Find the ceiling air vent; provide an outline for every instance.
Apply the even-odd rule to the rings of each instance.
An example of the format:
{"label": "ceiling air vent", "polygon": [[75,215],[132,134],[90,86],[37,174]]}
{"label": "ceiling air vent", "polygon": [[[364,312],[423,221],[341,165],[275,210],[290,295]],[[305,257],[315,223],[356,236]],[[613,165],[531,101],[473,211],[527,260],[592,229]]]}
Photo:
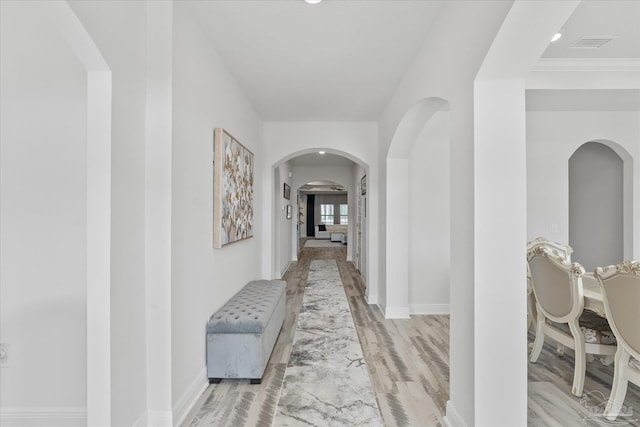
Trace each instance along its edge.
{"label": "ceiling air vent", "polygon": [[617,37],[614,36],[584,36],[569,46],[572,48],[589,48],[593,49],[602,47],[603,46],[611,41]]}

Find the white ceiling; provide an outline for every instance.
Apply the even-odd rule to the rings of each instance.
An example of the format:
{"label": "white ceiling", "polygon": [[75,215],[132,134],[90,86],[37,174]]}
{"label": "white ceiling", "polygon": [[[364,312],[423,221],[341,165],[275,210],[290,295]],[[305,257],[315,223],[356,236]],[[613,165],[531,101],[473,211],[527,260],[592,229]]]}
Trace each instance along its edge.
{"label": "white ceiling", "polygon": [[253,103],[264,121],[360,121],[377,120],[422,43],[442,4],[438,1],[378,0],[374,1],[328,0],[316,5],[310,5],[301,0],[192,1],[195,12],[202,20],[214,47]]}
{"label": "white ceiling", "polygon": [[[326,0],[317,5],[310,5],[301,0],[187,0],[182,3],[193,9],[208,34],[213,46],[265,121],[343,121],[378,120],[383,109],[424,41],[444,2],[427,0]],[[544,52],[543,59],[578,58],[640,58],[640,0],[585,0],[578,6],[573,15],[563,26],[564,36]],[[613,36],[612,41],[597,49],[571,48],[571,44],[585,36]],[[543,93],[530,103],[541,108],[549,99],[549,93]]]}
{"label": "white ceiling", "polygon": [[[570,18],[560,30],[564,34],[558,41],[551,43],[541,57],[545,58],[640,58],[640,0],[606,1],[599,1],[587,0],[580,3]],[[598,48],[582,48],[570,47],[584,37],[614,37],[611,41]]]}

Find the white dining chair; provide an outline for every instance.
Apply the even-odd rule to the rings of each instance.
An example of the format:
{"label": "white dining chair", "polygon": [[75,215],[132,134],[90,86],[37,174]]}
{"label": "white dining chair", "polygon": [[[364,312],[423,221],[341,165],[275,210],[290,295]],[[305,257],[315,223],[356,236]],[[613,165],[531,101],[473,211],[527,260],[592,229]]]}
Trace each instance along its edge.
{"label": "white dining chair", "polygon": [[[535,363],[540,355],[546,336],[559,343],[574,350],[575,355],[572,393],[577,396],[581,396],[583,392],[587,359],[586,354],[611,355],[615,354],[616,348],[615,344],[605,344],[594,339],[604,335],[591,330],[587,330],[581,322],[585,323],[589,315],[589,328],[608,329],[605,319],[584,311],[583,287],[582,278],[585,269],[578,263],[571,263],[544,247],[534,247],[528,254],[528,263],[531,275],[531,282],[536,301],[537,318],[536,323],[536,335],[530,358],[531,362]],[[587,331],[591,342],[587,342],[583,330]],[[599,325],[595,325],[594,315],[596,319],[602,319]]]}
{"label": "white dining chair", "polygon": [[[571,254],[574,252],[571,246],[562,244],[554,241],[549,240],[543,237],[537,237],[537,238],[527,243],[527,254],[538,247],[546,248],[554,254],[571,263]],[[527,305],[528,313],[527,330],[528,332],[532,325],[535,329],[536,323],[536,304],[531,283],[531,274],[527,263],[527,279],[528,283],[527,288]],[[562,353],[562,345],[558,343],[558,351]]]}
{"label": "white dining chair", "polygon": [[606,418],[612,421],[616,419],[620,413],[624,402],[629,381],[640,386],[640,266],[640,262],[627,262],[602,268],[596,268],[594,275],[598,280],[602,290],[605,309],[609,323],[617,341],[617,351],[615,355],[613,384],[610,397],[606,406],[604,414]]}

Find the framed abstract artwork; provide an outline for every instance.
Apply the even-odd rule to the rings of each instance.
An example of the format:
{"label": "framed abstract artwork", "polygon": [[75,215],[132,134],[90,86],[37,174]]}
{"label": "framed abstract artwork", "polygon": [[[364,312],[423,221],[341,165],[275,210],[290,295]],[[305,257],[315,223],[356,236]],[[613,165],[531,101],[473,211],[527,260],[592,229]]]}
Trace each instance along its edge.
{"label": "framed abstract artwork", "polygon": [[367,193],[367,184],[366,175],[364,175],[361,179],[361,195],[366,195]]}
{"label": "framed abstract artwork", "polygon": [[286,183],[284,183],[283,196],[285,199],[290,200],[291,187]]}
{"label": "framed abstract artwork", "polygon": [[253,236],[253,202],[254,180],[254,162],[253,153],[222,128],[215,128],[214,133],[214,192],[213,209],[214,213],[213,230],[214,248],[220,248],[224,246]]}

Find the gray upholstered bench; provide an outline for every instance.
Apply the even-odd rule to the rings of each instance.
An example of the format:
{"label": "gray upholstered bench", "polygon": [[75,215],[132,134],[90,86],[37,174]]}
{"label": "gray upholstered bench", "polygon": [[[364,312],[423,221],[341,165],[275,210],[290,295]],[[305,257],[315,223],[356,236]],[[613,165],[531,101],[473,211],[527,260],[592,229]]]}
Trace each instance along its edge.
{"label": "gray upholstered bench", "polygon": [[279,280],[257,280],[250,282],[235,295],[209,319],[207,327],[207,374],[210,383],[218,383],[224,378],[250,378],[252,384],[259,384],[284,321],[286,313],[286,282]]}

